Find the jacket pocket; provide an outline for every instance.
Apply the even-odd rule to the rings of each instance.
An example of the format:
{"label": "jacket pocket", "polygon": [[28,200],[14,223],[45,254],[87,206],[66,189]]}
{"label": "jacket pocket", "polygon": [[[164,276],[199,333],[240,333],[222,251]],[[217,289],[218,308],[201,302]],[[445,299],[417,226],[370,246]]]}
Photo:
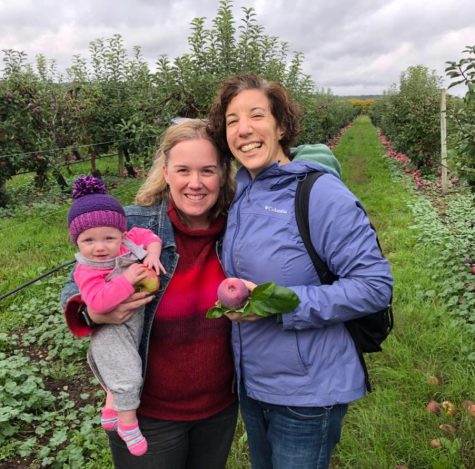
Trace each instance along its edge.
{"label": "jacket pocket", "polygon": [[[268,318],[255,322],[260,323],[259,327],[252,326],[241,328],[242,346],[242,364],[244,367],[244,374],[249,378],[256,377],[256,380],[268,382],[281,379],[285,381],[287,376],[302,376],[307,374],[307,367],[302,359],[298,338],[299,331],[283,331],[279,326],[275,324],[275,318]],[[263,328],[263,321],[269,323]],[[238,348],[240,344],[236,344]]]}

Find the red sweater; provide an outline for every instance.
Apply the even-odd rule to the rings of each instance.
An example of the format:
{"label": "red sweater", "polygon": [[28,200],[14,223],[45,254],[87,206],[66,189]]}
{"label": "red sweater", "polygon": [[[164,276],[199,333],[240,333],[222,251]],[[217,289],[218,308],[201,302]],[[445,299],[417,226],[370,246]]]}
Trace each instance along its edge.
{"label": "red sweater", "polygon": [[139,412],[143,415],[159,419],[181,421],[203,419],[218,413],[236,400],[236,395],[231,392],[234,372],[230,342],[230,321],[226,318],[210,320],[205,318],[206,311],[216,302],[218,285],[225,277],[216,254],[216,241],[224,226],[224,219],[220,218],[207,230],[190,231],[181,221],[171,205],[167,211],[173,225],[179,261],[176,269],[156,312],[151,333],[146,376]]}

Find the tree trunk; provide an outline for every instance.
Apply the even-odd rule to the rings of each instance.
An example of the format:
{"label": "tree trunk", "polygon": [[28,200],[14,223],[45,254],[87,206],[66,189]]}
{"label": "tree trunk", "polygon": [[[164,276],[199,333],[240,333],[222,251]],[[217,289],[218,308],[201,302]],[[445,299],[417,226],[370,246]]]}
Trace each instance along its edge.
{"label": "tree trunk", "polygon": [[96,177],[101,177],[101,173],[98,169],[97,171],[96,162],[97,154],[94,148],[92,146],[90,150],[91,160],[91,174]]}
{"label": "tree trunk", "polygon": [[124,155],[123,150],[120,146],[118,149],[118,175],[121,177],[124,171]]}
{"label": "tree trunk", "polygon": [[131,178],[136,178],[137,176],[136,172],[133,166],[128,149],[126,148],[128,147],[124,147],[123,152],[124,152],[125,160],[125,165],[127,172],[127,176]]}
{"label": "tree trunk", "polygon": [[61,173],[58,169],[53,169],[53,173],[58,184],[61,188],[62,192],[66,193],[69,192],[69,188],[67,183],[65,179]]}
{"label": "tree trunk", "polygon": [[8,197],[6,187],[6,181],[0,181],[0,207],[3,208],[7,206],[8,201]]}

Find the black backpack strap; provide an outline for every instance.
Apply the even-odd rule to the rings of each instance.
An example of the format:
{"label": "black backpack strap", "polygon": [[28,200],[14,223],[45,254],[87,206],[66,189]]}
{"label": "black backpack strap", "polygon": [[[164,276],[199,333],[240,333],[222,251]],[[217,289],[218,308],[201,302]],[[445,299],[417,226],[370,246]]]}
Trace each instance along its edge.
{"label": "black backpack strap", "polygon": [[[331,284],[339,278],[330,271],[326,263],[322,261],[315,249],[311,240],[309,222],[309,203],[311,190],[313,185],[321,175],[326,174],[320,171],[316,171],[307,174],[305,178],[300,180],[297,186],[295,198],[295,212],[296,220],[300,235],[322,284]],[[369,392],[372,391],[367,368],[362,352],[355,342],[356,350],[364,372],[366,386]]]}
{"label": "black backpack strap", "polygon": [[322,284],[332,284],[337,278],[328,268],[326,264],[321,259],[314,247],[310,237],[309,218],[309,202],[311,189],[316,180],[325,173],[320,171],[316,171],[307,174],[305,178],[299,181],[296,192],[295,201],[295,213],[298,228],[309,255],[311,258],[316,270]]}

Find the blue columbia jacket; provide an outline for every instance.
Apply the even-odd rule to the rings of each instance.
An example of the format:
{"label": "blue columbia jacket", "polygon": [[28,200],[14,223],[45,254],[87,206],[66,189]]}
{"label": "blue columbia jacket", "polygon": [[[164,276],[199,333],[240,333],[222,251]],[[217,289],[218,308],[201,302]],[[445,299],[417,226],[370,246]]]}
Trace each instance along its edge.
{"label": "blue columbia jacket", "polygon": [[[291,289],[299,296],[301,303],[294,311],[283,315],[281,324],[273,316],[252,322],[233,323],[232,341],[238,380],[242,381],[249,397],[272,404],[300,406],[327,406],[339,403],[347,403],[362,397],[366,392],[363,372],[352,339],[342,322],[383,309],[390,301],[393,280],[389,264],[378,248],[374,231],[361,204],[340,179],[317,163],[300,160],[279,167],[275,162],[252,180],[244,167],[237,174],[238,190],[229,212],[227,228],[223,243],[223,265],[228,276],[243,278],[259,284],[271,281]],[[295,218],[294,201],[298,180],[314,169],[326,172],[313,187],[310,198],[310,229],[312,242],[321,258],[340,279],[332,285],[321,285],[298,231]]]}

